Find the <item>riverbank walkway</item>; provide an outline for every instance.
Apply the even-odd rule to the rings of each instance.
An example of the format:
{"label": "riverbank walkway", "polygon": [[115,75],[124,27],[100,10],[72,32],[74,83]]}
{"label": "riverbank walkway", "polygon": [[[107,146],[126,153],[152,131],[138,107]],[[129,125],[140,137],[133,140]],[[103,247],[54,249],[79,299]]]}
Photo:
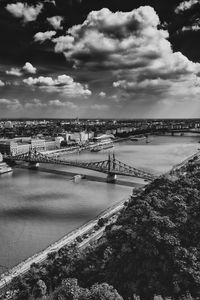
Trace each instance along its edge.
{"label": "riverbank walkway", "polygon": [[102,234],[105,228],[108,224],[107,224],[96,231],[94,229],[95,225],[97,225],[99,218],[110,218],[115,215],[123,208],[126,199],[121,200],[121,201],[105,211],[94,219],[77,229],[68,234],[42,251],[27,259],[0,276],[0,291],[3,291],[12,281],[15,277],[20,276],[26,273],[30,268],[33,263],[41,263],[46,259],[48,254],[52,252],[57,251],[63,247],[69,245],[74,242],[76,238],[84,235],[90,233],[90,235],[78,244],[78,248],[83,248],[87,246],[90,242],[100,237]]}

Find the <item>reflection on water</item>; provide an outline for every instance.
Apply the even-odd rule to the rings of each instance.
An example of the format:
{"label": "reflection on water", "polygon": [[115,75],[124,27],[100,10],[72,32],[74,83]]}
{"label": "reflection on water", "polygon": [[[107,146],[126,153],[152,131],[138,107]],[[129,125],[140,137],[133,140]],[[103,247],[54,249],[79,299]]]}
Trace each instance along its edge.
{"label": "reflection on water", "polygon": [[94,217],[113,203],[127,197],[132,192],[130,188],[114,186],[100,183],[85,182],[83,181],[79,184],[74,183],[64,176],[55,175],[19,169],[15,169],[13,176],[7,177],[2,177],[0,181],[0,188],[1,192],[0,197],[0,239],[1,243],[0,250],[0,265],[12,266],[34,253],[43,249],[66,234]]}
{"label": "reflection on water", "polygon": [[[131,192],[131,188],[127,187],[94,182],[82,181],[78,185],[69,180],[70,177],[20,169],[15,169],[13,174],[7,174],[0,178],[0,258],[0,265],[12,266],[31,255],[41,250],[57,240],[72,230],[93,218],[103,210],[121,199],[126,199]],[[199,138],[191,137],[152,137],[150,144],[145,144],[145,141],[137,143],[131,142],[122,143],[115,146],[114,150],[118,159],[133,166],[139,167],[159,173],[169,170],[172,166],[197,151]],[[75,159],[99,161],[105,159],[109,151],[105,152],[91,153],[86,152],[79,155],[71,155],[69,159]],[[53,168],[75,172],[74,168],[63,166],[53,166]],[[94,174],[94,172],[80,169],[76,169],[77,172]],[[106,176],[102,174],[96,173],[100,176]]]}

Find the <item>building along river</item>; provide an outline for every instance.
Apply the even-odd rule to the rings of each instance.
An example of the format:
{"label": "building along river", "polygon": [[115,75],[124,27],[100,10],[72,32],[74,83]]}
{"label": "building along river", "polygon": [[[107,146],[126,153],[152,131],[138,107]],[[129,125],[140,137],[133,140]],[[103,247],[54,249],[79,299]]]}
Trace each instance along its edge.
{"label": "building along river", "polygon": [[[5,272],[7,268],[12,267],[28,257],[40,251],[61,238],[63,236],[87,222],[96,216],[102,211],[123,199],[126,200],[132,191],[132,187],[122,186],[84,180],[77,184],[71,180],[71,176],[36,171],[16,168],[12,174],[6,174],[0,177],[0,260],[0,273]],[[157,174],[161,174],[169,170],[173,165],[178,163],[198,150],[200,137],[167,137],[150,137],[150,143],[146,145],[145,141],[135,142],[124,142],[115,145],[111,152],[114,150],[117,158],[121,161],[138,168],[142,168]],[[79,155],[68,155],[66,159],[76,159],[93,161],[97,161],[105,159],[109,152],[108,150],[95,153],[87,152],[83,152]],[[50,165],[43,165],[42,168],[47,168],[57,170],[76,172],[82,174],[95,174],[95,172],[81,169],[76,169],[71,167]],[[139,182],[138,179],[129,178],[124,180]],[[106,174],[96,173],[97,176],[104,176]]]}

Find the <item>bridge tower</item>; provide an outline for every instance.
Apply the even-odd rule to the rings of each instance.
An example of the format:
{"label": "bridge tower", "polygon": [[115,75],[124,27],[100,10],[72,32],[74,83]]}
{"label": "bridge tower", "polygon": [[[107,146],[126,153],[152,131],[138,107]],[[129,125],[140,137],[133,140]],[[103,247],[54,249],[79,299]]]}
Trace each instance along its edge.
{"label": "bridge tower", "polygon": [[30,157],[29,166],[28,165],[29,169],[37,169],[39,166],[39,162],[36,161],[37,152],[36,148],[35,148],[31,150],[30,148],[29,153],[29,159]]}
{"label": "bridge tower", "polygon": [[112,159],[110,154],[109,152],[108,159],[108,169],[107,182],[110,183],[115,183],[116,179],[117,179],[117,175],[115,173],[116,162],[115,158],[115,154],[113,153]]}

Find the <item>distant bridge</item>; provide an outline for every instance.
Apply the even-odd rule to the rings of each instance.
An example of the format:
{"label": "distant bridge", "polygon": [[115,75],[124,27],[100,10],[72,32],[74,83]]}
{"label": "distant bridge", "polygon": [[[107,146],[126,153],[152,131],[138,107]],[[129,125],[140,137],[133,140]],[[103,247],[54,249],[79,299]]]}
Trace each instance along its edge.
{"label": "distant bridge", "polygon": [[8,163],[23,162],[28,162],[31,167],[37,167],[41,163],[53,164],[70,166],[82,168],[100,172],[107,174],[107,182],[114,182],[118,174],[119,175],[128,176],[132,177],[136,177],[151,181],[157,177],[144,170],[138,169],[121,162],[115,158],[115,153],[111,157],[110,153],[107,160],[99,161],[95,162],[77,161],[67,160],[63,160],[46,155],[36,151],[37,150],[33,150],[26,153],[18,155],[10,155],[4,156],[4,160]]}

